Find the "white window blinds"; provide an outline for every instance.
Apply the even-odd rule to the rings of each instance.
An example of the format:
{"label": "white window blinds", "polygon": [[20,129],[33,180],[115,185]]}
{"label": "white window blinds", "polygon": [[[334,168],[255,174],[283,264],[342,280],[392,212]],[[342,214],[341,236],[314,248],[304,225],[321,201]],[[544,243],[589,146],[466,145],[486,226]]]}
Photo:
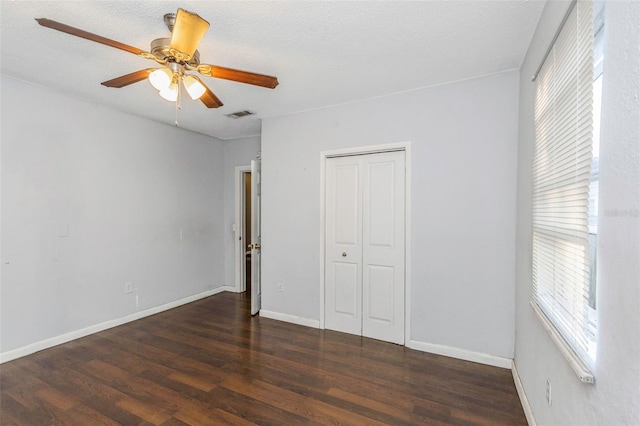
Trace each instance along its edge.
{"label": "white window blinds", "polygon": [[[593,3],[589,1],[577,1],[564,24],[539,71],[536,81],[535,114],[535,148],[533,164],[533,303],[546,317],[573,351],[582,359],[586,359],[590,339],[588,325],[589,277],[589,218],[588,214],[590,173],[592,154],[593,112]],[[583,381],[593,381],[588,377]]]}

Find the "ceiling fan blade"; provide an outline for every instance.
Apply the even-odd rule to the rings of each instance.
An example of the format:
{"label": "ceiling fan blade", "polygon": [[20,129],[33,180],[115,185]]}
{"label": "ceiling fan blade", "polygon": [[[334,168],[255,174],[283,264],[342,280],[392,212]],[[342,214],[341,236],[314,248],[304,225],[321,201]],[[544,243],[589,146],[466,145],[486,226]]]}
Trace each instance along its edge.
{"label": "ceiling fan blade", "polygon": [[148,78],[149,74],[155,70],[153,67],[148,69],[140,70],[135,72],[112,79],[101,83],[104,86],[108,87],[121,88]]}
{"label": "ceiling fan blade", "polygon": [[72,35],[113,47],[138,55],[142,53],[148,53],[135,47],[124,44],[114,40],[110,39],[73,27],[51,20],[44,18],[37,18],[36,21],[42,26],[53,29]]}
{"label": "ceiling fan blade", "polygon": [[196,14],[187,11],[183,9],[178,9],[171,39],[170,48],[177,50],[192,57],[200,42],[209,28],[210,24],[205,20]]}
{"label": "ceiling fan blade", "polygon": [[276,77],[239,70],[212,65],[202,64],[197,67],[198,72],[206,76],[223,79],[274,89],[279,83]]}
{"label": "ceiling fan blade", "polygon": [[204,83],[201,79],[194,75],[193,77],[199,81],[206,89],[205,93],[199,98],[202,103],[209,108],[217,108],[223,106],[223,103],[217,97]]}

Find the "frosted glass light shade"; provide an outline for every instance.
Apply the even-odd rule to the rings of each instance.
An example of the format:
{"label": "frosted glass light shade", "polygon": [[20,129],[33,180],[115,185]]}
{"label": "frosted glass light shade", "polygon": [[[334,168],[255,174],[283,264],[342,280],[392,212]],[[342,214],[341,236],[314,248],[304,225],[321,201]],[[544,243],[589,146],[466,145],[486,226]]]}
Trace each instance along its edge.
{"label": "frosted glass light shade", "polygon": [[205,86],[195,77],[191,75],[186,75],[183,79],[184,86],[192,99],[195,100],[199,99],[205,92],[206,90]]}
{"label": "frosted glass light shade", "polygon": [[166,68],[162,68],[154,71],[149,74],[149,80],[153,87],[160,91],[166,90],[170,86],[173,77],[173,73],[170,69]]}
{"label": "frosted glass light shade", "polygon": [[178,97],[178,84],[176,83],[171,83],[166,89],[162,90],[159,92],[160,96],[167,100],[172,102],[176,102]]}

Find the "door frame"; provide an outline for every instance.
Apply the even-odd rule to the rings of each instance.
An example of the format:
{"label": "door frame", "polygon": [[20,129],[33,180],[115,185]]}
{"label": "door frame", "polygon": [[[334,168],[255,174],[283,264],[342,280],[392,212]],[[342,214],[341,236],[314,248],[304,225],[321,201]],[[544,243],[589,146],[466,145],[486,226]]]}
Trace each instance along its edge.
{"label": "door frame", "polygon": [[251,173],[251,165],[235,166],[235,220],[233,232],[234,233],[235,271],[235,292],[246,292],[246,279],[245,275],[246,253],[245,255],[247,237],[244,233],[245,209],[245,189],[243,177],[245,173]]}
{"label": "door frame", "polygon": [[326,162],[328,158],[336,157],[362,155],[394,151],[405,151],[405,299],[404,338],[405,346],[410,340],[411,332],[411,302],[411,220],[411,141],[405,142],[374,145],[324,151],[320,152],[320,222],[319,226],[320,240],[320,302],[319,329],[325,329],[325,251],[326,247],[325,234],[326,219],[325,214],[325,206],[326,190],[325,186],[326,172]]}

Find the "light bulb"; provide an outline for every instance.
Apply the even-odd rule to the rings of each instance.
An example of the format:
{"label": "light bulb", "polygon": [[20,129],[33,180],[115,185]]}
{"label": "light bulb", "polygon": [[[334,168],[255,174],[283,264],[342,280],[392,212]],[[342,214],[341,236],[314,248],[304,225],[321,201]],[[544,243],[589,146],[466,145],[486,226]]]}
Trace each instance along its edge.
{"label": "light bulb", "polygon": [[173,77],[173,73],[170,69],[166,68],[160,68],[150,73],[148,78],[153,87],[160,91],[166,90],[170,86]]}
{"label": "light bulb", "polygon": [[206,91],[205,87],[199,80],[199,79],[191,75],[186,75],[183,79],[183,83],[187,91],[192,99],[195,100],[199,99]]}
{"label": "light bulb", "polygon": [[160,96],[167,100],[172,102],[176,102],[178,97],[178,84],[174,82],[169,85],[166,89],[162,90],[159,92]]}

